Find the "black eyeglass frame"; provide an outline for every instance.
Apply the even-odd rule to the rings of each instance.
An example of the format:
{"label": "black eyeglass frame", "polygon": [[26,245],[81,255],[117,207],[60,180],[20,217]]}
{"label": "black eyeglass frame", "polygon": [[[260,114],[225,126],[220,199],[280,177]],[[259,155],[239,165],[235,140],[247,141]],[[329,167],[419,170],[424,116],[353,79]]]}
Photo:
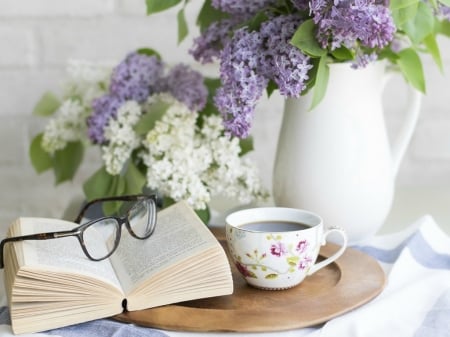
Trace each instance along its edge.
{"label": "black eyeglass frame", "polygon": [[[78,239],[83,251],[88,258],[93,261],[100,261],[105,259],[112,255],[117,248],[121,237],[122,226],[124,223],[128,231],[133,237],[140,240],[144,240],[150,237],[153,233],[156,225],[157,207],[157,199],[156,195],[149,195],[140,194],[136,195],[127,195],[123,196],[99,198],[86,203],[80,211],[74,222],[76,223],[80,223],[87,209],[97,203],[111,201],[135,201],[137,202],[151,200],[154,210],[150,215],[151,229],[147,235],[143,236],[137,236],[132,229],[128,219],[129,219],[129,212],[135,205],[129,208],[125,215],[120,217],[116,216],[107,216],[95,219],[70,230],[51,232],[41,233],[5,238],[0,243],[0,269],[4,269],[4,247],[6,243],[30,240],[46,240],[74,236]],[[86,229],[97,222],[105,220],[106,219],[113,219],[117,221],[118,225],[118,229],[114,242],[114,247],[108,254],[101,258],[95,258],[90,255],[86,248],[83,237],[83,234]]]}

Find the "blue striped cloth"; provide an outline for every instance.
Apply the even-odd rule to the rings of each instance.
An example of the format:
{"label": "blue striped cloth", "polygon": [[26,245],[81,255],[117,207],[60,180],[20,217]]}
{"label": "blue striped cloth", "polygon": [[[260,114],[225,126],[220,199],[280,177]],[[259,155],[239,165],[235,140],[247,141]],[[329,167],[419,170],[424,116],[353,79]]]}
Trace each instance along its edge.
{"label": "blue striped cloth", "polygon": [[[256,337],[260,336],[269,337],[337,337],[377,337],[384,336],[407,337],[450,337],[450,238],[444,233],[430,216],[424,216],[402,232],[383,236],[376,236],[362,245],[354,247],[370,255],[378,260],[386,273],[388,281],[386,287],[380,295],[370,302],[350,312],[335,318],[320,326],[288,331],[257,334],[233,333],[201,333],[203,337],[225,336],[236,337]],[[164,331],[139,327],[103,319],[69,327],[52,330],[41,334],[32,334],[28,337],[48,337],[52,336],[71,337],[100,336],[129,337],[169,336],[173,337],[184,336],[199,336],[199,333]],[[9,324],[9,313],[5,306],[4,294],[0,293],[0,337],[12,336]]]}

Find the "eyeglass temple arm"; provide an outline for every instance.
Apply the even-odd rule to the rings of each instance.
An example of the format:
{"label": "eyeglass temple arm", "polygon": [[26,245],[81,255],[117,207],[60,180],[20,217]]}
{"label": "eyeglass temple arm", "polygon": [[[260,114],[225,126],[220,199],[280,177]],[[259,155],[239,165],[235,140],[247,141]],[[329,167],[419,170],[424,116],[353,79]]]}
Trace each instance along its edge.
{"label": "eyeglass temple arm", "polygon": [[62,231],[57,232],[41,233],[14,237],[10,237],[3,239],[0,243],[0,269],[4,269],[4,247],[6,243],[11,242],[15,242],[29,240],[43,240],[59,238],[63,237],[72,236],[78,232],[78,228],[74,230]]}
{"label": "eyeglass temple arm", "polygon": [[155,196],[157,195],[147,195],[141,194],[143,195],[131,195],[117,196],[109,197],[94,199],[88,202],[83,206],[78,215],[74,221],[76,223],[80,223],[85,213],[89,207],[96,203],[108,201],[131,201],[143,199],[152,199],[155,203],[157,207],[161,207],[162,206],[160,200]]}

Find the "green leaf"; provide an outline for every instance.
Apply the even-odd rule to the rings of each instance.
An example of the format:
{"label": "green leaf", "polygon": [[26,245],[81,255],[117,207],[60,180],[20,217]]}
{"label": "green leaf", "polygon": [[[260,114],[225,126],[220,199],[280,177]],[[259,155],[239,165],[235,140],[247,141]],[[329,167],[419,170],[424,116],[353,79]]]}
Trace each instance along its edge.
{"label": "green leaf", "polygon": [[155,101],[151,106],[149,111],[143,115],[139,121],[134,128],[135,132],[139,135],[144,135],[154,128],[156,122],[162,118],[162,117],[170,106],[170,104],[162,101]]}
{"label": "green leaf", "polygon": [[211,217],[209,208],[208,205],[205,209],[199,210],[195,210],[195,212],[205,225],[208,225],[209,222]]}
{"label": "green leaf", "polygon": [[174,204],[175,202],[176,201],[171,198],[166,196],[163,196],[162,204],[162,208],[166,208]]}
{"label": "green leaf", "polygon": [[90,177],[86,180],[83,186],[84,193],[88,201],[99,198],[107,196],[111,186],[113,182],[114,177],[106,172],[106,168],[103,166],[98,170]]}
{"label": "green leaf", "polygon": [[147,13],[148,15],[163,11],[172,7],[173,7],[181,2],[183,0],[146,0]]}
{"label": "green leaf", "polygon": [[434,34],[430,34],[429,36],[424,39],[424,43],[427,49],[433,58],[433,59],[439,68],[442,73],[443,71],[443,65],[441,56],[438,44],[436,40],[436,38]]}
{"label": "green leaf", "polygon": [[206,0],[203,5],[201,9],[197,18],[196,24],[199,26],[201,32],[203,32],[208,26],[214,22],[219,21],[230,16],[230,15],[219,10],[212,6],[211,1],[212,0]]}
{"label": "green leaf", "polygon": [[313,96],[310,108],[308,109],[310,110],[314,109],[322,100],[325,95],[328,84],[329,74],[329,67],[326,61],[327,59],[326,54],[320,58],[318,66],[315,83],[313,92]]}
{"label": "green leaf", "polygon": [[241,151],[239,155],[242,156],[251,151],[254,149],[253,144],[253,138],[250,136],[244,139],[240,139],[239,143],[241,150]]}
{"label": "green leaf", "polygon": [[438,32],[447,36],[450,37],[450,21],[444,20],[439,22],[438,22],[437,26],[437,30]]}
{"label": "green leaf", "polygon": [[208,94],[207,101],[205,107],[201,110],[201,115],[211,116],[212,115],[218,115],[219,113],[214,103],[214,97],[216,90],[220,87],[221,83],[220,79],[216,78],[204,78],[204,83],[208,90]]}
{"label": "green leaf", "polygon": [[180,9],[177,15],[178,29],[178,43],[180,43],[185,39],[188,34],[188,26],[186,21],[184,7]]}
{"label": "green leaf", "polygon": [[131,160],[128,164],[127,169],[124,176],[126,184],[125,189],[125,194],[137,194],[142,192],[144,185],[145,187],[146,180],[145,176],[138,169]]}
{"label": "green leaf", "polygon": [[270,97],[274,91],[278,88],[276,83],[272,80],[269,80],[268,85],[267,84],[266,90],[268,97]]}
{"label": "green leaf", "polygon": [[254,31],[259,30],[262,23],[268,20],[268,16],[263,12],[258,12],[248,23],[248,27],[249,31]]}
{"label": "green leaf", "polygon": [[315,33],[316,27],[312,19],[310,19],[303,22],[299,27],[292,38],[290,43],[305,53],[311,56],[315,57],[319,57],[326,54],[328,52],[320,46],[315,37]]}
{"label": "green leaf", "polygon": [[420,3],[418,2],[421,0],[391,0],[389,6],[391,11],[392,11],[397,9],[406,8],[414,4]]}
{"label": "green leaf", "polygon": [[[112,176],[112,183],[110,187],[105,196],[119,196],[125,194],[126,183],[123,177],[119,175],[114,175],[116,176]],[[118,201],[114,202],[107,202],[103,203],[103,214],[108,215],[117,214],[121,207],[124,202]]]}
{"label": "green leaf", "polygon": [[402,28],[403,24],[411,20],[416,16],[419,0],[392,0],[390,3],[390,7],[392,14],[393,19],[397,28]]}
{"label": "green leaf", "polygon": [[220,78],[210,78],[206,77],[204,80],[204,83],[206,87],[207,87],[210,94],[211,95],[213,96],[216,90],[221,86],[221,82]]}
{"label": "green leaf", "polygon": [[398,53],[399,59],[398,57],[397,63],[405,78],[412,86],[423,93],[426,92],[424,75],[423,70],[422,63],[416,51],[411,48],[402,50]]}
{"label": "green leaf", "polygon": [[53,158],[53,166],[55,174],[55,178],[56,184],[69,180],[72,180],[80,165],[83,157],[84,151],[84,145],[80,142],[69,142],[66,147],[60,150],[55,151]]}
{"label": "green leaf", "polygon": [[404,23],[403,28],[414,44],[418,44],[424,40],[428,36],[434,32],[434,26],[435,18],[433,14],[432,9],[426,4],[421,1],[418,5],[417,11],[415,17]]}
{"label": "green leaf", "polygon": [[42,147],[42,143],[43,133],[40,133],[33,139],[30,145],[29,152],[30,159],[32,164],[34,168],[37,173],[41,173],[51,168],[52,166],[52,158],[49,153],[45,151]]}
{"label": "green leaf", "polygon": [[337,59],[338,60],[342,60],[342,61],[355,59],[353,54],[352,51],[347,48],[343,46],[341,47],[336,49],[331,52],[331,55]]}
{"label": "green leaf", "polygon": [[450,7],[450,0],[439,0],[437,1],[445,5],[446,6]]}
{"label": "green leaf", "polygon": [[151,48],[139,48],[137,51],[137,53],[149,56],[156,56],[160,61],[161,59],[161,55],[155,50]]}
{"label": "green leaf", "polygon": [[35,106],[33,112],[34,115],[41,116],[50,116],[56,112],[59,107],[60,107],[61,103],[57,97],[53,94],[50,92],[46,92],[40,99],[36,105]]}
{"label": "green leaf", "polygon": [[312,68],[308,71],[308,79],[305,83],[306,88],[302,91],[301,95],[303,96],[305,95],[314,87],[316,79],[318,67],[320,60],[320,58],[315,58],[311,59]]}

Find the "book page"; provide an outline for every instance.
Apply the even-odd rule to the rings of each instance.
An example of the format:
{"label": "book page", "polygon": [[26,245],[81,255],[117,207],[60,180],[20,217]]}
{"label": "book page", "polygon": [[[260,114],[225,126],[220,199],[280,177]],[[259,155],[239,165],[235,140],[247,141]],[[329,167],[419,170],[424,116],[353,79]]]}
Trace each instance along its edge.
{"label": "book page", "polygon": [[163,210],[158,213],[157,222],[154,232],[151,237],[145,240],[139,240],[131,236],[124,228],[119,246],[114,254],[110,258],[126,294],[130,292],[133,288],[166,268],[170,265],[177,263],[190,256],[217,245],[216,239],[188,205],[184,202],[180,202]]}
{"label": "book page", "polygon": [[[57,239],[41,240],[27,240],[15,244],[22,245],[25,265],[30,266],[45,266],[55,270],[63,270],[80,274],[84,274],[107,282],[119,289],[121,288],[120,283],[109,260],[95,261],[90,260],[83,252],[80,243],[76,237],[66,237]],[[20,218],[20,230],[23,235],[56,231],[69,230],[79,225],[78,224],[58,219],[32,218]],[[97,237],[90,237],[84,239],[95,240],[98,249],[106,249],[104,240],[100,235]]]}

